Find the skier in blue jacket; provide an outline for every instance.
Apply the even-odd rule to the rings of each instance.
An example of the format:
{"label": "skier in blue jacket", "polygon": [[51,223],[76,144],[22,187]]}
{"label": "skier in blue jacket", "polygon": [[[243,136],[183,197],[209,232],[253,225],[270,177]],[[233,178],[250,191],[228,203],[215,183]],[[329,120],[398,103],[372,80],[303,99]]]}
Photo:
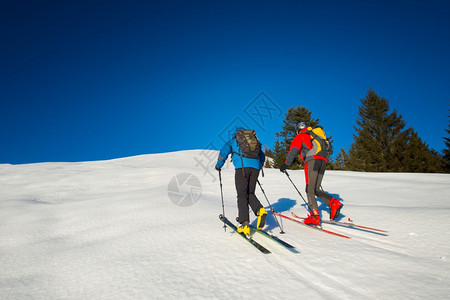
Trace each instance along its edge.
{"label": "skier in blue jacket", "polygon": [[237,202],[239,214],[239,223],[241,224],[238,228],[238,232],[242,232],[247,235],[250,234],[249,221],[249,205],[257,217],[257,228],[261,229],[265,224],[265,219],[267,212],[255,195],[256,186],[259,173],[265,162],[265,154],[259,147],[259,153],[258,158],[249,158],[244,156],[236,138],[236,133],[244,129],[241,127],[237,127],[231,139],[224,145],[220,151],[215,169],[220,172],[229,155],[231,154],[232,161],[235,168],[235,183],[237,194]]}

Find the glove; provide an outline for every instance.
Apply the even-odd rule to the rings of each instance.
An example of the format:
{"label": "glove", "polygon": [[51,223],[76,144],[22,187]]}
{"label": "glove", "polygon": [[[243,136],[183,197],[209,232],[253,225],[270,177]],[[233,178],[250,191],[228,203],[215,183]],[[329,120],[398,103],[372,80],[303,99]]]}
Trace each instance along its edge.
{"label": "glove", "polygon": [[283,172],[283,174],[288,167],[286,164],[284,164],[280,166],[280,172]]}
{"label": "glove", "polygon": [[221,170],[221,168],[220,168],[216,166],[215,165],[215,169],[220,172]]}

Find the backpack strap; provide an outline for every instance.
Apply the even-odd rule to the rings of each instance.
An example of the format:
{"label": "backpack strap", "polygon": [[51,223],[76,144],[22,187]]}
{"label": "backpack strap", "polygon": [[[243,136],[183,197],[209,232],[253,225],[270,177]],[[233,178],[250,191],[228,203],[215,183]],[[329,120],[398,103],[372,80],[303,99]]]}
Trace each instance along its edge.
{"label": "backpack strap", "polygon": [[[242,153],[238,153],[233,151],[232,150],[232,154],[236,154],[239,155],[241,162],[242,169],[244,177],[245,179],[246,175],[244,167],[243,158],[243,157]],[[238,146],[240,152],[241,152],[239,145],[239,143],[237,141],[236,137],[234,138],[236,142],[236,143]],[[237,132],[236,133],[237,135]]]}

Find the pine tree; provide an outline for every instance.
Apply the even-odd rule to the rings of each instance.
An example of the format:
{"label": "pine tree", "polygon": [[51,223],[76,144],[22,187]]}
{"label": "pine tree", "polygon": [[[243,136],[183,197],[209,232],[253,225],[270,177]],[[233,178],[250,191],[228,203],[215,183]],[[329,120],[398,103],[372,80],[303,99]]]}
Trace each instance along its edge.
{"label": "pine tree", "polygon": [[268,146],[264,146],[264,153],[266,157],[266,161],[264,167],[267,168],[272,168],[274,158],[274,154],[273,153]]}
{"label": "pine tree", "polygon": [[275,142],[274,149],[274,161],[273,166],[274,168],[278,168],[284,163],[285,157],[283,157],[283,150],[281,146],[281,144],[278,138],[277,138]]}
{"label": "pine tree", "polygon": [[[443,168],[445,172],[450,173],[450,137],[444,137],[444,140],[446,147],[443,151],[443,157],[444,163],[443,161],[444,166]],[[449,123],[449,128],[445,130],[450,135],[450,120]],[[450,115],[448,116],[449,118],[450,116]]]}
{"label": "pine tree", "polygon": [[347,163],[348,158],[348,154],[342,147],[341,150],[337,156],[336,155],[336,159],[333,165],[333,168],[339,170],[345,170],[345,167]]}
{"label": "pine tree", "polygon": [[430,150],[429,146],[424,142],[412,128],[408,128],[405,132],[406,143],[401,140],[396,143],[401,146],[396,151],[391,169],[400,172],[418,172],[422,173],[435,172],[442,172],[442,164],[440,155],[436,151]]}
{"label": "pine tree", "polygon": [[354,134],[354,140],[349,151],[349,157],[345,164],[346,168],[357,171],[382,172],[388,171],[395,172],[439,172],[442,168],[441,158],[424,143],[412,128],[404,129],[406,125],[401,116],[395,110],[390,114],[389,102],[385,98],[381,98],[370,88],[365,99],[361,99],[362,105],[359,109],[359,116],[357,120],[356,134]]}
{"label": "pine tree", "polygon": [[356,133],[353,137],[354,140],[349,151],[349,158],[346,165],[351,170],[376,172],[389,170],[389,164],[392,145],[399,138],[402,130],[405,126],[405,122],[398,116],[396,111],[388,115],[389,109],[389,104],[387,100],[378,96],[372,89],[369,89],[365,99],[361,99],[362,105],[359,109],[359,116],[356,124],[360,127],[355,127]]}
{"label": "pine tree", "polygon": [[[301,121],[305,121],[309,126],[317,126],[319,123],[319,119],[311,119],[311,112],[307,108],[298,106],[299,107],[291,107],[285,115],[285,120],[283,120],[284,124],[281,132],[276,133],[277,139],[275,143],[274,151],[275,155],[274,167],[279,168],[284,162],[289,151],[290,144],[296,135],[295,124]],[[297,161],[290,168],[297,169],[301,166]]]}

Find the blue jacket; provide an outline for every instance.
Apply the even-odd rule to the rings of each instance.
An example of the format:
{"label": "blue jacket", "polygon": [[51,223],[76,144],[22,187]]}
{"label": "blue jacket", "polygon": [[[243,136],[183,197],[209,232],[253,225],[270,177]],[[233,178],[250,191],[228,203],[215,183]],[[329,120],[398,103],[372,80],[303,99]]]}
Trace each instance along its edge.
{"label": "blue jacket", "polygon": [[[239,155],[240,151],[236,139],[236,134],[234,133],[232,138],[224,145],[220,151],[218,159],[216,166],[218,168],[222,168],[227,159],[230,154],[232,155],[232,161],[236,170],[242,168],[242,162],[244,167],[248,167],[260,170],[264,166],[265,160],[265,156],[264,152],[260,149],[259,158],[253,159],[242,156],[242,161],[241,159],[241,155]],[[236,132],[242,129],[244,128],[236,128]]]}

